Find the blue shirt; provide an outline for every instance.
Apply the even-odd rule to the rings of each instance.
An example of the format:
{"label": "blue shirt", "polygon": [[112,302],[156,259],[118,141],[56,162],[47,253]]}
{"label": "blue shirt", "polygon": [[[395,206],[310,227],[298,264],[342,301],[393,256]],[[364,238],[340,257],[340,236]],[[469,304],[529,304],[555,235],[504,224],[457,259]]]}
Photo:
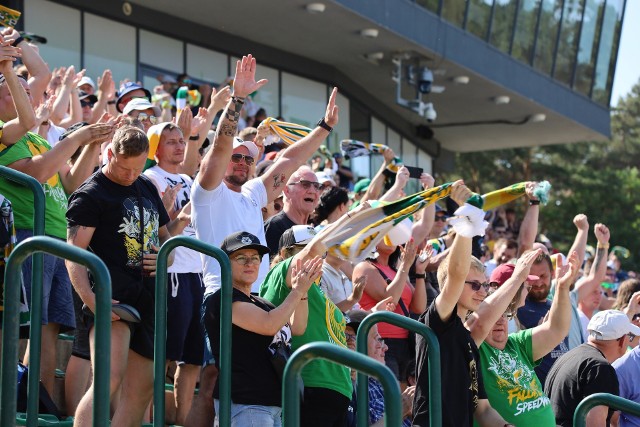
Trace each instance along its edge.
{"label": "blue shirt", "polygon": [[[640,347],[635,347],[632,351],[628,352],[622,357],[612,364],[616,371],[619,383],[619,396],[635,402],[640,402]],[[619,427],[640,426],[640,417],[623,412],[621,412],[619,420]]]}

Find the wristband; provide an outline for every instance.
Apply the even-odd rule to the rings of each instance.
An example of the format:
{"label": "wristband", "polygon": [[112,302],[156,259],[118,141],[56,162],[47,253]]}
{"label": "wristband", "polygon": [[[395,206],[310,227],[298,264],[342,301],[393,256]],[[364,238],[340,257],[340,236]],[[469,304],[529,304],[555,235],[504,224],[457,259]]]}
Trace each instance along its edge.
{"label": "wristband", "polygon": [[529,205],[531,206],[540,205],[540,200],[529,200]]}
{"label": "wristband", "polygon": [[232,96],[231,99],[234,103],[244,104],[245,102],[245,98],[234,96]]}
{"label": "wristband", "polygon": [[328,132],[332,132],[333,128],[326,123],[324,119],[325,118],[321,118],[316,125],[317,126],[322,128],[328,131]]}
{"label": "wristband", "polygon": [[116,103],[116,101],[114,100],[111,100],[107,101],[107,104],[110,105],[115,105]]}
{"label": "wristband", "polygon": [[426,273],[418,274],[416,273],[414,276],[414,277],[416,280],[419,279],[426,280],[426,275],[427,277]]}
{"label": "wristband", "polygon": [[609,243],[603,243],[605,244],[598,243],[597,245],[597,249],[609,249]]}
{"label": "wristband", "polygon": [[189,140],[192,141],[198,141],[200,139],[200,135],[198,134],[199,135],[191,136],[190,135]]}
{"label": "wristband", "polygon": [[15,41],[10,44],[12,45],[10,46],[17,47],[18,44],[25,40],[22,36],[19,36]]}

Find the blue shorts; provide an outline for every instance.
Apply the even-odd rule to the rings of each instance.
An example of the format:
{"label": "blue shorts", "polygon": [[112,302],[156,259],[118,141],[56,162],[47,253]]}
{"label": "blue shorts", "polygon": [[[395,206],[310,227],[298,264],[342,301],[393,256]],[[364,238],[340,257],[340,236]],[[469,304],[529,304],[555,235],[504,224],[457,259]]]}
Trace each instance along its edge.
{"label": "blue shorts", "polygon": [[205,367],[209,365],[215,365],[216,361],[211,349],[210,340],[206,328],[204,324],[204,317],[206,304],[205,303],[206,299],[214,293],[209,293],[204,297],[204,301],[201,305],[201,319],[200,319],[204,334],[204,362],[203,364]]}
{"label": "blue shorts", "polygon": [[169,273],[167,296],[167,331],[166,354],[167,360],[172,360],[200,366],[203,362],[204,342],[203,328],[200,319],[200,313],[204,290],[202,274],[198,273]]}
{"label": "blue shorts", "polygon": [[[43,287],[42,324],[55,323],[59,324],[61,333],[75,328],[76,324],[73,306],[72,287],[67,271],[64,260],[60,258],[45,253],[43,265]],[[32,257],[27,257],[22,266],[22,270],[29,306],[31,309],[31,291]],[[18,229],[16,232],[18,243],[33,236],[32,230]]]}

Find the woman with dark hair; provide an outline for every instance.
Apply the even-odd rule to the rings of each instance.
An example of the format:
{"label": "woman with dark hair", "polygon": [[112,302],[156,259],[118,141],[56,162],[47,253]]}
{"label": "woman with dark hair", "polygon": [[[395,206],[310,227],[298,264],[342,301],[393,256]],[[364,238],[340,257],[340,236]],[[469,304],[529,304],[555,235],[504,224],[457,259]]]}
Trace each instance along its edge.
{"label": "woman with dark hair", "polygon": [[325,220],[328,223],[332,223],[346,213],[348,210],[349,199],[347,190],[343,188],[333,186],[322,193],[319,203],[312,217],[313,224],[317,226],[322,224]]}

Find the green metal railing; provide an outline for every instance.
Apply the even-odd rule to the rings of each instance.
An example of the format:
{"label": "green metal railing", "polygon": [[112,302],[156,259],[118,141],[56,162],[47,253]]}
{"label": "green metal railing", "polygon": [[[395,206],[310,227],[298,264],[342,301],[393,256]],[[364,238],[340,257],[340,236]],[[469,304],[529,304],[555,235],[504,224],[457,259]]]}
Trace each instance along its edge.
{"label": "green metal railing", "polygon": [[620,410],[640,417],[640,404],[608,393],[595,393],[583,399],[577,407],[574,414],[573,423],[574,427],[586,427],[586,418],[589,411],[597,406],[603,405],[615,410]]}
{"label": "green metal railing", "polygon": [[[29,336],[30,354],[38,356],[30,358],[29,369],[32,374],[28,376],[27,425],[31,427],[36,426],[39,403],[39,392],[41,341],[42,318],[43,268],[43,253],[33,254],[32,262],[30,316],[30,329]],[[32,191],[34,203],[33,236],[41,236],[45,234],[45,195],[41,184],[31,176],[5,166],[0,166],[0,177],[10,180],[27,187]]]}
{"label": "green metal railing", "polygon": [[[385,311],[374,313],[366,317],[358,327],[356,342],[357,352],[367,355],[367,338],[371,327],[380,322],[388,323],[414,332],[423,336],[427,343],[428,370],[429,384],[429,419],[431,427],[442,427],[441,375],[440,370],[441,365],[439,343],[434,332],[425,325],[412,319],[390,312]],[[358,427],[368,427],[368,420],[359,414],[368,413],[368,399],[367,376],[359,371],[357,379],[357,403]]]}
{"label": "green metal railing", "polygon": [[[385,427],[395,427],[402,424],[402,413],[401,394],[398,382],[389,368],[383,364],[365,355],[331,344],[323,342],[316,342],[304,345],[294,352],[286,365],[283,378],[283,394],[282,401],[285,427],[297,427],[300,423],[300,393],[298,380],[303,367],[312,360],[316,358],[321,358],[345,365],[367,375],[377,378],[383,386],[385,403]],[[358,412],[358,419],[368,420],[368,408],[363,413]]]}
{"label": "green metal railing", "polygon": [[229,426],[231,422],[231,375],[232,317],[231,308],[232,292],[231,269],[229,258],[221,249],[186,236],[178,236],[170,239],[163,244],[158,253],[156,271],[156,288],[155,292],[156,304],[155,318],[154,389],[154,411],[153,418],[154,426],[164,426],[165,412],[164,380],[165,376],[166,354],[167,273],[169,253],[180,245],[212,257],[218,261],[221,267],[221,311],[220,334],[220,371],[219,376],[220,404],[218,416],[220,426]]}
{"label": "green metal railing", "polygon": [[[21,268],[26,258],[33,253],[45,252],[85,266],[90,270],[95,279],[95,290],[96,296],[95,359],[93,425],[99,427],[107,427],[109,423],[109,393],[111,313],[111,279],[105,264],[94,254],[56,239],[44,236],[35,236],[25,240],[15,247],[7,262],[5,274],[5,301],[3,317],[2,358],[0,369],[1,400],[0,407],[0,425],[5,426],[15,425],[16,419],[17,392],[16,371],[18,359],[19,316]],[[37,405],[35,414],[27,413],[27,426],[37,426]],[[29,377],[35,377],[38,385],[39,370],[34,370]],[[41,316],[41,303],[37,309],[32,303],[32,317],[35,309],[40,311]],[[40,402],[30,394],[28,399],[36,401],[36,405]],[[37,353],[32,353],[36,356],[32,360],[38,360]],[[28,393],[39,388],[29,389]]]}

